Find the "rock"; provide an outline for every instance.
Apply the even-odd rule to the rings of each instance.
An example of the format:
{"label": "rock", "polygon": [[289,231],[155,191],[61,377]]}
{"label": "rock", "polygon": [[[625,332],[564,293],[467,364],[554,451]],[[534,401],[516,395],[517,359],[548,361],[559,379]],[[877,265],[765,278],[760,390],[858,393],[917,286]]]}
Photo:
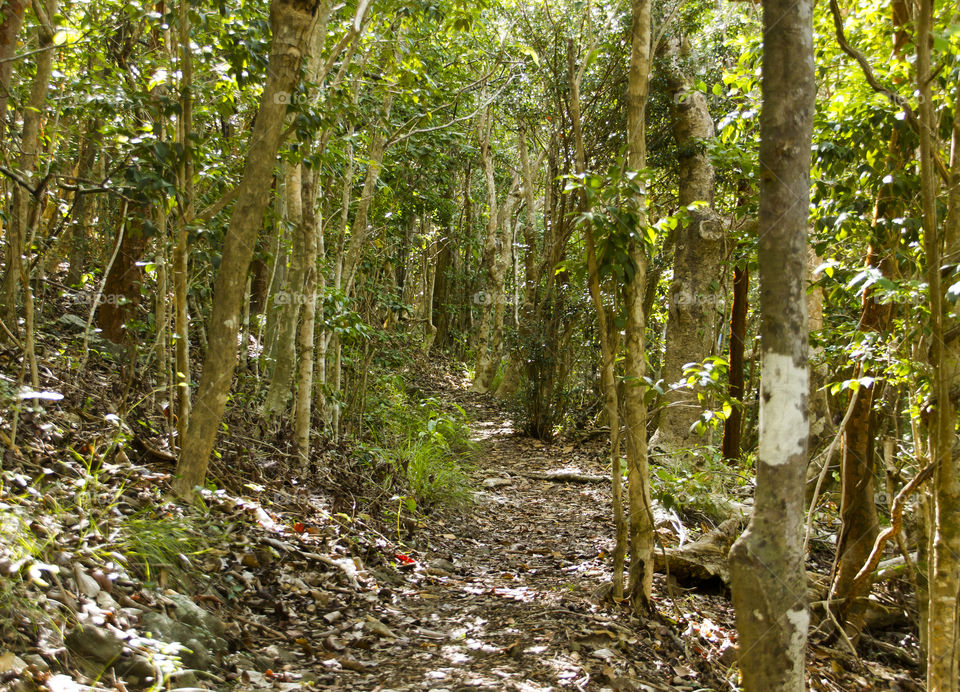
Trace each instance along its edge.
{"label": "rock", "polygon": [[89,626],[78,626],[67,635],[65,642],[69,649],[82,658],[105,665],[109,664],[119,659],[123,651],[123,645],[120,639],[112,632],[107,629],[88,625]]}
{"label": "rock", "polygon": [[179,622],[189,626],[205,630],[218,637],[224,637],[226,630],[225,626],[219,618],[197,605],[189,597],[173,592],[168,592],[165,596],[173,603],[175,611],[174,616]]}
{"label": "rock", "polygon": [[457,567],[450,561],[442,558],[438,558],[429,561],[427,566],[433,569],[445,571],[449,573],[453,573],[457,572]]}
{"label": "rock", "polygon": [[148,687],[150,683],[154,681],[156,673],[154,667],[148,659],[141,655],[134,655],[129,658],[121,660],[115,663],[113,667],[118,676],[122,677],[129,684],[136,687]]}
{"label": "rock", "polygon": [[75,315],[67,313],[61,316],[57,321],[58,326],[70,332],[83,332],[86,328],[86,320],[83,319]]}
{"label": "rock", "polygon": [[172,682],[174,679],[176,682],[176,686],[171,689],[185,691],[189,689],[197,689],[199,686],[199,681],[194,671],[190,670],[172,672],[167,679]]}
{"label": "rock", "polygon": [[49,665],[45,659],[38,654],[24,654],[23,659],[27,664],[35,666],[39,671],[50,671]]}
{"label": "rock", "polygon": [[194,669],[209,669],[221,655],[229,649],[228,644],[225,640],[226,628],[223,622],[214,615],[194,603],[190,598],[175,592],[168,592],[164,594],[169,608],[169,615],[151,612],[142,616],[141,623],[143,629],[153,634],[154,637],[163,641],[180,643],[185,649],[180,652],[181,659],[186,667]]}
{"label": "rock", "polygon": [[483,487],[486,488],[491,489],[503,486],[510,485],[513,483],[512,479],[506,478],[486,478],[482,483]]}
{"label": "rock", "polygon": [[74,570],[74,574],[79,591],[84,595],[90,598],[94,598],[101,592],[101,587],[97,580],[86,573],[79,565],[75,565]]}
{"label": "rock", "polygon": [[383,623],[373,617],[368,615],[364,624],[365,628],[374,633],[380,636],[390,638],[395,638],[398,636]]}
{"label": "rock", "polygon": [[263,655],[274,662],[279,661],[285,663],[292,663],[298,660],[297,655],[274,644],[272,644],[263,649]]}
{"label": "rock", "polygon": [[11,652],[0,654],[0,673],[9,673],[7,672],[19,673],[27,667],[28,663]]}
{"label": "rock", "polygon": [[141,620],[142,627],[156,638],[169,643],[178,643],[182,645],[179,655],[185,666],[198,669],[205,669],[213,665],[214,661],[207,648],[196,637],[192,629],[175,621],[160,613],[147,613]]}

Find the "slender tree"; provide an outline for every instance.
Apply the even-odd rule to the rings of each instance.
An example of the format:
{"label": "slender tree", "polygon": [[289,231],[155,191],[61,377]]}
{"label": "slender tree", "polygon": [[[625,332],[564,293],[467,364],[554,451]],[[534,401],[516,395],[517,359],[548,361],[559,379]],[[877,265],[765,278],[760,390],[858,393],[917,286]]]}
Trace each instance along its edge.
{"label": "slender tree", "polygon": [[195,487],[203,482],[227,400],[236,365],[241,303],[258,233],[270,196],[270,181],[274,172],[288,101],[298,81],[301,61],[306,51],[322,0],[272,0],[270,12],[270,23],[273,35],[267,78],[254,127],[237,201],[226,234],[222,256],[214,287],[213,307],[208,325],[208,346],[199,388],[178,462],[174,489],[179,496],[190,497]]}
{"label": "slender tree", "polygon": [[808,351],[805,271],[810,175],[810,156],[816,87],[814,65],[811,0],[767,0],[763,8],[762,110],[760,120],[760,177],[759,242],[761,333],[760,435],[754,512],[746,532],[737,540],[730,552],[731,586],[740,638],[739,660],[746,691],[804,690],[805,686],[805,648],[809,619],[806,598],[806,574],[802,549],[803,492],[808,438]]}

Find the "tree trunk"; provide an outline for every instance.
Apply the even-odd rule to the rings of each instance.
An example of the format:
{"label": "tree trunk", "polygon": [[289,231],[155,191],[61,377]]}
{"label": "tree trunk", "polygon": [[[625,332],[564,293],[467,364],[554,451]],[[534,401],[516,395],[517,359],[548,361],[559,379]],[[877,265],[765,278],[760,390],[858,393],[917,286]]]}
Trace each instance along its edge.
{"label": "tree trunk", "polygon": [[493,115],[489,107],[486,116],[480,123],[481,156],[486,184],[488,205],[488,218],[483,250],[483,260],[484,290],[474,298],[481,307],[481,315],[476,340],[476,364],[474,380],[471,387],[472,391],[484,393],[489,391],[500,363],[495,361],[493,342],[498,309],[502,319],[503,301],[503,289],[506,273],[506,265],[499,260],[503,256],[497,242],[502,242],[498,224],[499,218],[496,187],[495,183],[491,134]]}
{"label": "tree trunk", "polygon": [[23,23],[25,8],[30,3],[25,0],[5,0],[0,7],[0,145],[4,139],[10,83],[14,64],[19,33]]}
{"label": "tree trunk", "polygon": [[[612,492],[616,539],[613,557],[614,574],[611,594],[616,602],[622,600],[625,594],[623,578],[625,557],[628,545],[628,528],[624,512],[622,496],[622,486],[619,403],[615,371],[615,362],[619,347],[619,332],[613,325],[613,313],[605,306],[601,290],[599,268],[593,228],[588,222],[584,227],[588,269],[588,284],[591,297],[597,315],[599,338],[601,349],[601,388],[603,392],[610,434]],[[574,137],[576,172],[582,175],[587,170],[582,130],[579,96],[580,75],[576,67],[572,38],[567,44],[567,56],[569,79],[569,98],[568,105]],[[581,192],[579,202],[582,211],[589,211],[589,204],[586,195]]]}
{"label": "tree trunk", "polygon": [[686,453],[698,444],[698,435],[692,431],[702,412],[697,389],[685,382],[684,365],[691,362],[701,362],[711,354],[713,326],[718,306],[720,266],[723,260],[723,234],[720,219],[712,209],[715,188],[714,171],[705,143],[714,136],[715,130],[704,94],[694,88],[691,78],[680,69],[680,42],[677,38],[666,41],[667,50],[665,75],[672,98],[671,114],[679,161],[679,203],[682,208],[698,202],[706,205],[688,212],[690,222],[677,227],[674,245],[674,270],[669,295],[669,308],[665,339],[666,344],[661,375],[668,389],[664,397],[664,404],[651,445],[669,454]]}
{"label": "tree trunk", "polygon": [[722,453],[724,458],[731,461],[739,461],[741,450],[744,389],[744,356],[749,294],[749,268],[745,261],[742,266],[737,264],[734,269],[733,296],[730,323],[729,396],[735,404],[725,422],[722,443]]}
{"label": "tree trunk", "polygon": [[518,348],[514,349],[497,392],[497,397],[508,397],[513,395],[518,387],[524,360],[529,354],[530,339],[536,338],[533,333],[535,319],[534,314],[537,287],[539,283],[537,256],[535,186],[536,174],[530,160],[525,131],[522,127],[518,139],[518,148],[521,162],[522,190],[525,207],[525,222],[523,227],[524,257],[522,305],[519,309],[520,318],[518,322],[519,342]]}
{"label": "tree trunk", "polygon": [[432,221],[428,218],[426,222],[427,238],[424,250],[424,291],[422,307],[422,317],[424,333],[421,349],[428,354],[436,337],[437,330],[433,320],[433,299],[435,288],[437,269],[438,246],[439,240],[434,235]]}
{"label": "tree trunk", "polygon": [[[922,202],[924,246],[931,318],[930,364],[932,369],[931,396],[932,410],[929,416],[930,461],[935,464],[933,516],[934,521],[928,583],[929,587],[928,616],[927,689],[933,692],[954,691],[958,689],[958,638],[958,593],[960,589],[960,516],[956,510],[960,505],[960,465],[955,451],[956,405],[950,394],[960,383],[960,343],[956,315],[948,315],[941,282],[942,261],[940,251],[942,239],[937,228],[935,149],[933,138],[937,124],[932,102],[930,60],[934,0],[920,0],[917,27],[916,79],[919,96],[921,194]],[[954,108],[948,214],[944,226],[947,255],[954,259],[960,254],[960,113]],[[955,95],[960,96],[960,86]]]}
{"label": "tree trunk", "polygon": [[[880,385],[879,380],[867,387],[861,387],[843,434],[843,452],[841,474],[840,532],[838,538],[830,598],[842,601],[836,612],[837,621],[844,625],[848,637],[856,641],[864,624],[865,604],[860,598],[867,594],[850,591],[854,578],[868,557],[879,530],[875,499],[874,442],[874,396]],[[902,214],[903,206],[890,185],[878,194],[866,266],[879,271],[886,279],[895,276],[898,235],[890,230],[894,225],[890,221]],[[888,332],[893,314],[893,304],[881,304],[871,285],[863,290],[858,330],[883,335]],[[888,165],[902,166],[905,154],[895,133],[890,143]],[[872,375],[872,370],[860,368],[859,376]]]}
{"label": "tree trunk", "polygon": [[[191,27],[187,0],[180,0],[178,8],[178,35],[181,79],[180,110],[177,134],[178,141],[183,148],[182,164],[178,172],[180,192],[183,197],[183,207],[176,228],[175,246],[172,254],[174,293],[175,366],[175,379],[177,387],[177,428],[180,439],[186,434],[191,411],[188,292],[189,264],[189,240],[188,219],[194,218],[193,103],[193,66],[191,42]],[[244,354],[247,347],[244,343]]]}
{"label": "tree trunk", "polygon": [[304,290],[304,279],[307,269],[305,257],[306,253],[306,236],[316,232],[314,228],[307,228],[304,222],[304,211],[302,203],[302,164],[286,164],[284,180],[285,218],[291,229],[292,247],[289,256],[290,260],[283,289],[277,296],[280,300],[280,313],[274,350],[275,358],[270,385],[264,405],[264,413],[269,419],[285,410],[290,399],[296,364],[297,326],[302,305],[309,299]]}
{"label": "tree trunk", "polygon": [[342,279],[340,287],[348,297],[351,293],[360,259],[368,234],[368,216],[373,200],[387,146],[387,138],[384,130],[388,125],[392,105],[393,95],[391,90],[386,98],[382,107],[381,119],[374,136],[367,156],[368,166],[363,186],[351,228],[350,240],[343,260]]}
{"label": "tree trunk", "polygon": [[303,218],[303,268],[304,272],[303,291],[305,298],[301,313],[301,322],[298,335],[298,347],[299,355],[296,397],[295,436],[298,455],[304,471],[309,458],[311,429],[316,315],[318,294],[318,272],[317,267],[318,239],[322,234],[322,219],[318,218],[315,208],[316,188],[314,180],[315,172],[308,168],[302,176]]}
{"label": "tree trunk", "polygon": [[[70,234],[69,266],[65,284],[72,287],[79,285],[83,273],[87,268],[87,253],[89,242],[89,229],[97,204],[97,196],[89,194],[78,194],[74,208]],[[88,123],[83,137],[77,170],[79,178],[94,178],[96,157],[99,146],[99,119],[93,118]]]}
{"label": "tree trunk", "polygon": [[805,686],[805,649],[809,618],[806,600],[807,583],[802,544],[804,482],[808,435],[808,352],[805,268],[812,127],[816,91],[812,31],[812,0],[766,0],[763,7],[764,47],[762,70],[762,110],[760,120],[760,177],[759,242],[761,337],[760,435],[754,512],[747,530],[732,547],[730,555],[731,587],[739,635],[739,661],[745,690],[763,692],[804,690]]}
{"label": "tree trunk", "polygon": [[236,361],[240,306],[258,233],[270,196],[270,181],[273,175],[288,100],[297,83],[301,60],[315,22],[319,0],[272,0],[270,16],[273,38],[266,80],[235,207],[226,233],[221,261],[215,282],[213,304],[208,331],[209,344],[193,412],[178,462],[173,490],[182,497],[191,497],[195,487],[203,483],[232,382]]}
{"label": "tree trunk", "polygon": [[[19,175],[32,186],[37,184],[35,176],[38,154],[38,138],[41,124],[46,108],[47,93],[53,65],[54,52],[52,48],[54,39],[54,27],[49,23],[58,10],[58,0],[46,0],[37,7],[43,7],[46,16],[38,18],[37,36],[38,50],[36,61],[36,71],[29,98],[22,111],[22,132],[19,157],[16,166]],[[11,330],[15,330],[17,323],[17,300],[21,278],[21,268],[25,243],[31,231],[28,225],[31,194],[21,186],[16,183],[13,187],[10,221],[7,234],[7,257],[2,296],[2,317]],[[11,31],[16,20],[14,16],[17,8],[11,5]],[[0,339],[6,338],[0,333]]]}
{"label": "tree trunk", "polygon": [[[644,613],[653,610],[652,598],[654,534],[647,452],[646,409],[643,380],[646,373],[645,341],[646,317],[643,309],[647,261],[645,250],[635,238],[628,245],[629,255],[635,269],[625,291],[626,322],[623,409],[628,475],[630,556],[629,598],[636,613]],[[633,0],[631,54],[627,93],[628,168],[640,172],[646,167],[645,112],[648,96],[648,81],[651,65],[651,0]],[[647,224],[645,202],[643,198],[634,200],[639,226]]]}
{"label": "tree trunk", "polygon": [[143,221],[152,217],[151,207],[145,203],[141,203],[128,210],[131,215],[124,234],[118,239],[119,247],[115,260],[111,267],[104,283],[103,302],[98,308],[97,317],[97,324],[101,329],[104,337],[115,343],[132,343],[127,325],[140,301],[142,271],[139,263],[147,246],[147,239],[144,233]]}
{"label": "tree trunk", "polygon": [[[830,418],[830,410],[828,397],[825,385],[828,381],[829,371],[828,365],[823,358],[823,348],[818,340],[817,345],[811,344],[810,353],[810,440],[808,447],[811,457],[827,439],[832,438],[836,431]],[[807,254],[807,299],[809,332],[818,336],[823,327],[823,289],[818,283],[814,271],[822,262],[813,246],[808,246]]]}

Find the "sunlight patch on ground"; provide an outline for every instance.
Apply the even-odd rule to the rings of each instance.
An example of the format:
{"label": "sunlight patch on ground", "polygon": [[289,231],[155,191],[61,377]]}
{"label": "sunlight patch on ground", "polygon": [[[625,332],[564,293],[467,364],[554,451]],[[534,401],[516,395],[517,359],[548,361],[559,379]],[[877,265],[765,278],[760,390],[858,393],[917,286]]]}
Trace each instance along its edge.
{"label": "sunlight patch on ground", "polygon": [[508,436],[513,434],[514,428],[510,422],[494,421],[474,423],[471,427],[473,433],[472,438],[475,441],[483,441],[500,436]]}

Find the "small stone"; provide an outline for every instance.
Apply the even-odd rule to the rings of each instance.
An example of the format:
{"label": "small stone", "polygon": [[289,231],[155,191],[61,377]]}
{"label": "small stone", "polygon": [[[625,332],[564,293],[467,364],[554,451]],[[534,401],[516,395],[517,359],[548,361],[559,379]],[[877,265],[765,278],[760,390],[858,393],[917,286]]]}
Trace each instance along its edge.
{"label": "small stone", "polygon": [[486,478],[482,483],[483,487],[486,488],[491,489],[503,486],[510,485],[513,483],[512,479],[506,478]]}
{"label": "small stone", "polygon": [[88,626],[80,626],[71,631],[66,637],[65,642],[70,649],[77,655],[106,665],[119,658],[123,651],[123,644],[115,634],[103,628]]}
{"label": "small stone", "polygon": [[87,574],[81,567],[75,565],[74,573],[79,591],[84,595],[90,598],[94,598],[101,592],[101,587],[96,579]]}

